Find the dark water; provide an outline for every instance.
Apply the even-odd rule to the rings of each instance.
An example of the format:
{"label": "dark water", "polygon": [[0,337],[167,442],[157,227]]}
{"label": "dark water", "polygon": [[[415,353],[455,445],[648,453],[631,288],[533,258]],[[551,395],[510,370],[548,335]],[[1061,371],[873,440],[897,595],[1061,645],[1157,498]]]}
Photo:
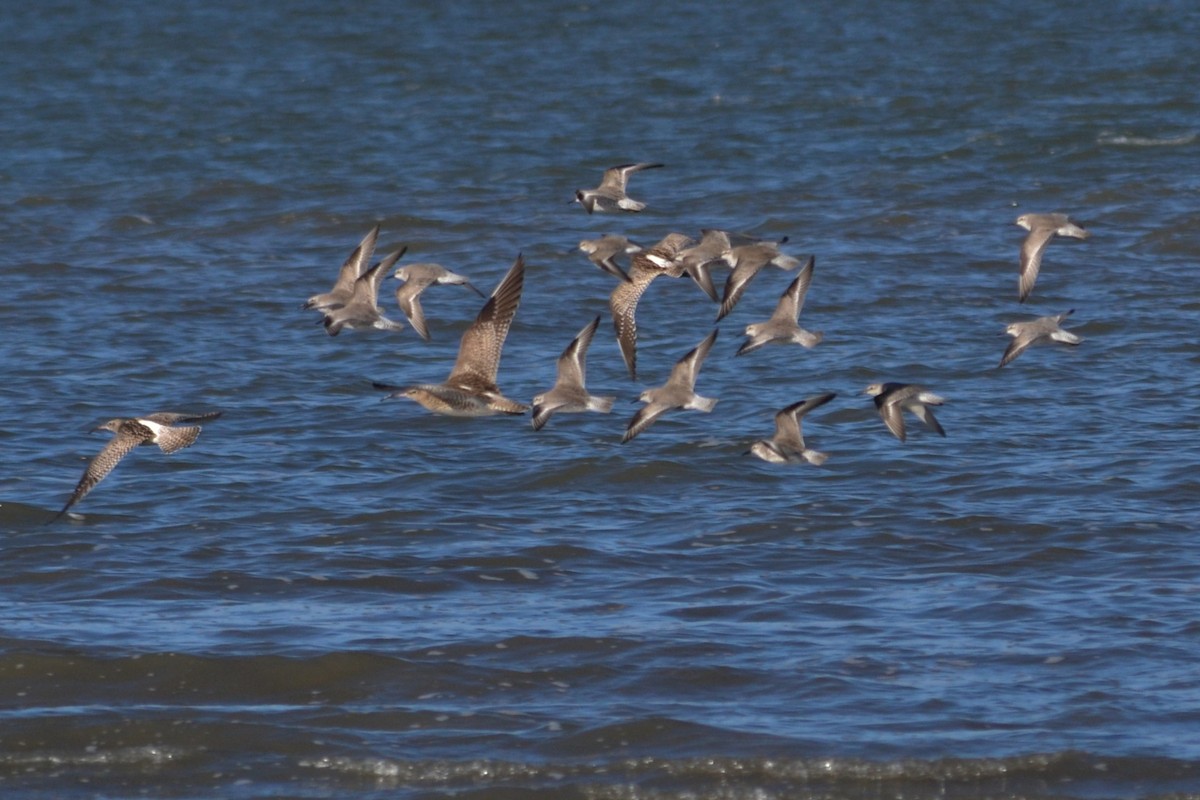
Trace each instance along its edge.
{"label": "dark water", "polygon": [[[1200,306],[1200,14],[1191,3],[1009,6],[938,3],[458,4],[132,4],[14,5],[1,18],[0,76],[3,412],[0,416],[0,793],[5,797],[1140,797],[1200,794],[1200,357],[1196,321]],[[560,415],[535,434],[525,418],[446,419],[374,391],[369,383],[443,380],[479,298],[452,286],[425,295],[434,339],[375,331],[326,336],[302,301],[328,288],[341,261],[376,221],[382,253],[406,243],[409,260],[441,261],[489,292],[520,251],[529,263],[524,297],[500,367],[501,389],[524,400],[552,385],[557,353],[594,314],[606,313],[589,360],[589,386],[620,398],[613,415]],[[818,259],[802,322],[826,337],[816,349],[773,347],[734,359],[744,324],[766,318],[792,275],[765,270],[726,321],[697,388],[720,401],[713,414],[673,413],[626,446],[618,443],[636,397],[710,330],[715,307],[687,281],[656,281],[640,308],[639,382],[628,380],[606,315],[610,280],[573,249],[580,239],[617,231],[644,242],[712,226],[789,239],[785,251]],[[194,447],[167,458],[147,448],[131,456],[64,521],[46,527],[103,441],[86,430],[115,415],[221,408]],[[775,467],[741,455],[783,405],[826,390],[840,395],[805,421],[809,445],[831,454],[824,467]],[[906,445],[889,436],[861,388],[881,380],[919,381],[944,396],[945,440],[913,425]],[[1067,211],[1093,231],[1088,241],[1052,241],[1031,302],[1016,304],[1020,212]],[[631,181],[645,213],[590,217],[567,201],[607,166],[637,159],[668,164]],[[1068,310],[1081,347],[1037,347],[998,371],[1007,322]]]}

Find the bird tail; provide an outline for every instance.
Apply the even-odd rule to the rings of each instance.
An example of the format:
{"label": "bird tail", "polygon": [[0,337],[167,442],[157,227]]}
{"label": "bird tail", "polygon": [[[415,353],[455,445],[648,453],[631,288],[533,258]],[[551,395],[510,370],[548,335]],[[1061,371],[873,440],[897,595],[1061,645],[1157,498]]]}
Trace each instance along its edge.
{"label": "bird tail", "polygon": [[589,396],[587,406],[589,411],[604,413],[609,413],[614,405],[615,397],[607,397]]}
{"label": "bird tail", "polygon": [[802,456],[807,462],[815,466],[821,466],[828,458],[828,454],[809,449],[803,451]]}
{"label": "bird tail", "polygon": [[163,453],[169,454],[193,444],[201,432],[201,426],[181,426],[165,428],[157,435],[157,443]]}

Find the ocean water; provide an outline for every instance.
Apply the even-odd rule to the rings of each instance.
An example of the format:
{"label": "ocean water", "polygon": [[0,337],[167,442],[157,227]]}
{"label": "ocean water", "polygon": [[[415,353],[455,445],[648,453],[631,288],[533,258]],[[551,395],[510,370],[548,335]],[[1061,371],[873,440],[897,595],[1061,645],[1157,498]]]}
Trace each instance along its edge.
{"label": "ocean water", "polygon": [[[0,69],[0,227],[4,340],[0,348],[0,791],[4,797],[595,798],[1200,797],[1200,203],[1200,13],[1189,3],[1040,4],[758,3],[397,4],[300,2],[281,4],[40,3],[5,11]],[[481,299],[461,287],[434,287],[423,297],[432,341],[407,330],[325,333],[303,300],[329,288],[342,261],[376,222],[380,255],[406,244],[405,262],[440,261],[489,293],[519,253],[528,263],[524,294],[499,367],[502,391],[524,401],[553,385],[557,355],[585,323],[604,316],[588,359],[588,387],[618,398],[612,414],[558,414],[536,433],[526,417],[443,418],[370,385],[442,381]],[[774,346],[735,358],[745,325],[768,317],[793,274],[766,268],[726,319],[696,389],[720,400],[712,414],[674,411],[627,445],[619,441],[639,395],[713,328],[716,308],[689,280],[655,280],[639,306],[639,378],[628,378],[606,310],[612,281],[575,249],[580,239],[620,232],[644,244],[711,226],[787,241],[782,250],[817,263],[800,324],[825,334],[816,349]],[[132,454],[67,517],[49,525],[105,437],[88,430],[113,416],[221,409],[194,446],[167,457],[148,447]],[[827,390],[839,396],[804,420],[808,444],[831,455],[823,467],[770,465],[743,455],[785,404]],[[911,419],[906,444],[887,433],[863,387],[878,381],[917,382],[944,396],[942,439]],[[1093,235],[1050,242],[1032,298],[1017,303],[1018,214],[1066,211]],[[660,160],[629,183],[644,213],[590,216],[570,200],[608,165]],[[1069,310],[1080,347],[1036,347],[999,370],[1008,322]],[[380,304],[399,320],[388,280]]]}

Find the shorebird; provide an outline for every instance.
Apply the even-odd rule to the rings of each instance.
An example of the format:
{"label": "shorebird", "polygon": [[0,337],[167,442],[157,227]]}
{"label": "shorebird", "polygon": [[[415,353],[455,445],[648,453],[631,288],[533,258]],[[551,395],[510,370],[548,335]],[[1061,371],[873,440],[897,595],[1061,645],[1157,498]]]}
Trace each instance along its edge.
{"label": "shorebird", "polygon": [[1005,334],[1013,337],[1013,341],[1009,344],[998,366],[1002,367],[1014,360],[1027,349],[1033,345],[1054,342],[1059,342],[1071,345],[1078,345],[1084,340],[1075,334],[1061,328],[1060,324],[1069,316],[1074,313],[1074,308],[1060,314],[1042,317],[1035,320],[1011,323],[1006,328]]}
{"label": "shorebird", "polygon": [[703,397],[695,393],[694,388],[699,369],[717,337],[718,330],[714,329],[702,342],[690,351],[674,366],[667,382],[660,386],[643,391],[638,399],[646,405],[633,416],[621,440],[622,444],[637,436],[668,410],[677,408],[697,410],[706,413],[711,412],[717,403],[717,399]]}
{"label": "shorebird", "polygon": [[1019,216],[1014,223],[1029,231],[1021,246],[1020,256],[1019,301],[1024,302],[1031,292],[1038,277],[1042,255],[1048,243],[1055,235],[1080,239],[1086,239],[1091,235],[1087,230],[1071,222],[1066,214],[1058,213],[1032,213]]}
{"label": "shorebird", "polygon": [[620,210],[636,212],[645,209],[645,204],[628,197],[626,191],[628,179],[633,173],[647,169],[663,167],[662,163],[635,163],[611,167],[604,172],[601,183],[596,189],[580,189],[576,191],[574,202],[578,202],[590,213],[597,210],[606,212]]}
{"label": "shorebird", "polygon": [[946,436],[945,431],[935,418],[929,405],[942,405],[945,399],[917,385],[889,382],[872,384],[865,389],[863,393],[874,397],[874,402],[882,419],[890,431],[903,442],[906,438],[905,424],[901,413],[905,410],[910,411],[929,427],[942,436]]}
{"label": "shorebird", "polygon": [[732,248],[729,234],[723,230],[711,229],[704,229],[699,242],[680,251],[674,260],[715,303],[719,300],[711,275],[711,267],[715,264],[724,264],[723,255]]}
{"label": "shorebird", "polygon": [[430,338],[422,307],[419,299],[422,292],[433,284],[466,286],[482,298],[483,294],[463,276],[453,272],[436,263],[413,263],[397,268],[393,277],[404,282],[395,292],[398,305],[416,332],[427,342]]}
{"label": "shorebird", "polygon": [[192,444],[201,432],[200,425],[183,425],[175,427],[178,423],[192,423],[210,420],[221,416],[221,411],[193,414],[169,412],[157,412],[141,417],[111,419],[91,431],[111,431],[114,435],[98,454],[91,459],[71,496],[60,512],[51,521],[59,519],[74,505],[79,502],[102,480],[108,475],[127,454],[140,445],[157,444],[163,453],[169,454]]}
{"label": "shorebird", "polygon": [[439,384],[422,384],[405,387],[374,383],[375,387],[391,392],[388,397],[408,397],[432,412],[450,416],[472,417],[499,414],[523,414],[528,406],[504,397],[495,382],[503,346],[520,301],[523,285],[525,266],[523,256],[519,255],[461,339],[457,359],[446,381]]}
{"label": "shorebird", "polygon": [[369,232],[341,266],[333,288],[329,292],[311,296],[302,308],[307,309],[314,309],[323,311],[345,305],[351,298],[356,280],[368,268],[376,243],[380,228],[377,223]]}
{"label": "shorebird", "polygon": [[642,251],[643,247],[631,242],[627,237],[616,235],[606,235],[601,238],[581,241],[578,246],[580,250],[587,254],[590,261],[600,269],[621,280],[630,281],[629,275],[614,261],[616,256],[622,254],[631,255]]}
{"label": "shorebird", "polygon": [[819,466],[827,460],[827,454],[807,448],[804,442],[801,429],[801,420],[804,415],[836,397],[836,393],[827,393],[814,396],[790,405],[775,414],[775,434],[771,439],[759,440],[753,443],[747,454],[752,454],[765,461],[773,463],[796,463],[805,462]]}
{"label": "shorebird", "polygon": [[812,279],[815,262],[815,256],[810,256],[793,281],[781,296],[775,311],[768,321],[746,325],[745,334],[749,338],[737,351],[736,356],[751,352],[769,343],[795,343],[810,349],[820,342],[823,337],[822,332],[810,332],[798,327],[798,317],[803,306],[806,294]]}
{"label": "shorebird", "polygon": [[778,242],[763,241],[734,247],[727,251],[722,258],[733,268],[726,282],[717,319],[718,322],[731,311],[744,293],[750,280],[765,266],[771,265],[784,270],[790,270],[800,266],[801,262],[795,258],[780,252]]}
{"label": "shorebird", "polygon": [[325,311],[324,326],[330,336],[336,336],[343,327],[354,329],[373,328],[383,330],[402,330],[404,325],[384,316],[378,304],[378,291],[383,279],[391,268],[406,251],[406,247],[402,247],[365,272],[355,281],[353,293],[344,305],[334,308],[329,308]]}
{"label": "shorebird", "polygon": [[654,279],[665,274],[675,278],[682,276],[682,269],[674,265],[674,259],[680,249],[691,241],[688,237],[679,233],[671,233],[649,249],[633,255],[629,275],[630,280],[619,282],[610,295],[609,304],[620,349],[632,379],[636,379],[636,350],[637,338],[636,309],[640,298]]}
{"label": "shorebird", "polygon": [[615,398],[590,395],[585,388],[586,376],[586,354],[600,321],[599,315],[589,325],[585,326],[566,348],[557,360],[557,379],[553,388],[532,398],[532,426],[535,431],[541,429],[555,412],[576,412],[593,411],[606,414],[611,411]]}

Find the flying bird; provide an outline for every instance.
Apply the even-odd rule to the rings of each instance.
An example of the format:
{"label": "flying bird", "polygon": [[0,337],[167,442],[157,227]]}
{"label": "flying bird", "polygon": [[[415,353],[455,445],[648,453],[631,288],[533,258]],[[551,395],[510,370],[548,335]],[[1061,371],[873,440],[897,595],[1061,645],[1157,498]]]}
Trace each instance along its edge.
{"label": "flying bird", "polygon": [[380,229],[377,223],[369,232],[341,266],[333,288],[328,292],[310,297],[302,308],[324,311],[328,309],[340,307],[350,301],[356,280],[369,266]]}
{"label": "flying bird", "polygon": [[865,389],[863,393],[874,397],[874,402],[881,417],[888,428],[902,442],[906,440],[905,424],[902,413],[907,410],[944,438],[947,435],[928,406],[944,404],[944,399],[920,386],[912,384],[889,382],[872,384]]}
{"label": "flying bird", "polygon": [[1061,328],[1060,324],[1069,316],[1074,313],[1074,308],[1060,314],[1041,317],[1036,320],[1012,323],[1007,326],[1005,333],[1014,338],[1009,344],[998,366],[1002,367],[1014,360],[1031,346],[1044,343],[1059,342],[1075,346],[1084,340],[1075,334]]}
{"label": "flying bird", "polygon": [[620,210],[638,212],[644,209],[646,205],[627,196],[626,191],[628,179],[632,174],[643,170],[664,167],[662,163],[635,163],[611,167],[604,172],[600,186],[593,189],[580,189],[576,191],[574,202],[578,202],[590,213],[597,211],[607,212]]}
{"label": "flying bird", "polygon": [[523,287],[525,261],[519,255],[461,339],[457,359],[446,381],[439,384],[420,384],[404,387],[375,383],[374,387],[391,392],[387,397],[408,397],[434,413],[452,416],[474,417],[501,414],[523,414],[529,407],[503,396],[495,382],[503,346],[519,304]]}
{"label": "flying bird", "polygon": [[1020,255],[1019,302],[1025,302],[1032,290],[1038,276],[1044,250],[1051,239],[1056,236],[1084,239],[1090,237],[1090,232],[1070,221],[1066,214],[1058,213],[1030,213],[1019,216],[1014,223],[1029,231],[1021,246]]}
{"label": "flying bird", "polygon": [[836,393],[825,393],[791,404],[775,414],[775,435],[771,438],[754,442],[747,454],[752,454],[765,461],[772,463],[798,463],[805,462],[819,466],[827,460],[828,455],[806,447],[801,430],[801,418],[814,409],[827,403],[835,397]]}
{"label": "flying bird", "polygon": [[586,354],[599,324],[599,315],[591,323],[584,327],[561,354],[557,362],[557,381],[552,389],[533,398],[532,405],[532,425],[534,430],[540,430],[554,413],[594,411],[601,413],[609,413],[616,398],[590,395],[585,388],[586,378]]}
{"label": "flying bird", "polygon": [[652,247],[632,257],[628,281],[619,282],[610,295],[609,304],[620,349],[631,378],[636,379],[636,356],[637,334],[636,311],[640,298],[654,279],[664,274],[673,277],[681,277],[682,269],[674,265],[674,259],[679,250],[691,241],[688,237],[679,233],[670,233]]}
{"label": "flying bird", "polygon": [[781,296],[772,317],[764,322],[747,325],[745,331],[748,340],[738,349],[736,356],[748,353],[771,343],[795,343],[810,349],[820,342],[824,335],[820,332],[810,332],[798,326],[798,318],[813,276],[815,257],[811,255],[795,278]]}
{"label": "flying bird", "polygon": [[51,521],[57,520],[82,499],[117,466],[122,459],[138,446],[148,444],[156,444],[163,453],[169,454],[192,444],[202,431],[200,425],[179,425],[179,423],[193,423],[216,419],[223,412],[216,411],[196,414],[168,412],[157,412],[141,417],[111,419],[91,431],[108,431],[115,434],[95,457],[90,460],[73,493],[60,512]]}
{"label": "flying bird", "polygon": [[432,285],[461,285],[470,289],[483,298],[483,294],[463,276],[453,272],[438,264],[432,263],[412,263],[397,268],[393,277],[404,282],[395,292],[398,305],[416,332],[427,342],[430,338],[428,328],[420,301],[420,295]]}
{"label": "flying bird", "polygon": [[620,280],[629,281],[629,275],[615,262],[615,257],[622,254],[631,255],[643,251],[642,247],[630,241],[627,237],[616,235],[606,235],[601,238],[581,241],[577,247],[587,255],[589,260],[600,269]]}
{"label": "flying bird", "polygon": [[717,320],[718,322],[733,309],[744,293],[750,281],[763,267],[770,265],[785,270],[795,269],[802,264],[799,260],[780,251],[778,242],[763,241],[734,247],[724,253],[723,258],[732,268],[725,285]]}
{"label": "flying bird", "polygon": [[352,295],[344,305],[325,309],[324,326],[329,336],[336,336],[343,328],[358,329],[402,330],[404,325],[384,316],[378,304],[378,291],[383,279],[391,268],[403,255],[407,248],[403,247],[388,256],[361,275],[355,282]]}
{"label": "flying bird", "polygon": [[647,428],[667,411],[676,408],[696,410],[706,413],[711,412],[717,403],[718,399],[702,397],[694,389],[699,370],[717,337],[718,330],[714,329],[705,339],[676,363],[667,382],[660,386],[643,391],[638,399],[646,405],[639,409],[631,420],[622,438],[621,443],[631,440]]}

